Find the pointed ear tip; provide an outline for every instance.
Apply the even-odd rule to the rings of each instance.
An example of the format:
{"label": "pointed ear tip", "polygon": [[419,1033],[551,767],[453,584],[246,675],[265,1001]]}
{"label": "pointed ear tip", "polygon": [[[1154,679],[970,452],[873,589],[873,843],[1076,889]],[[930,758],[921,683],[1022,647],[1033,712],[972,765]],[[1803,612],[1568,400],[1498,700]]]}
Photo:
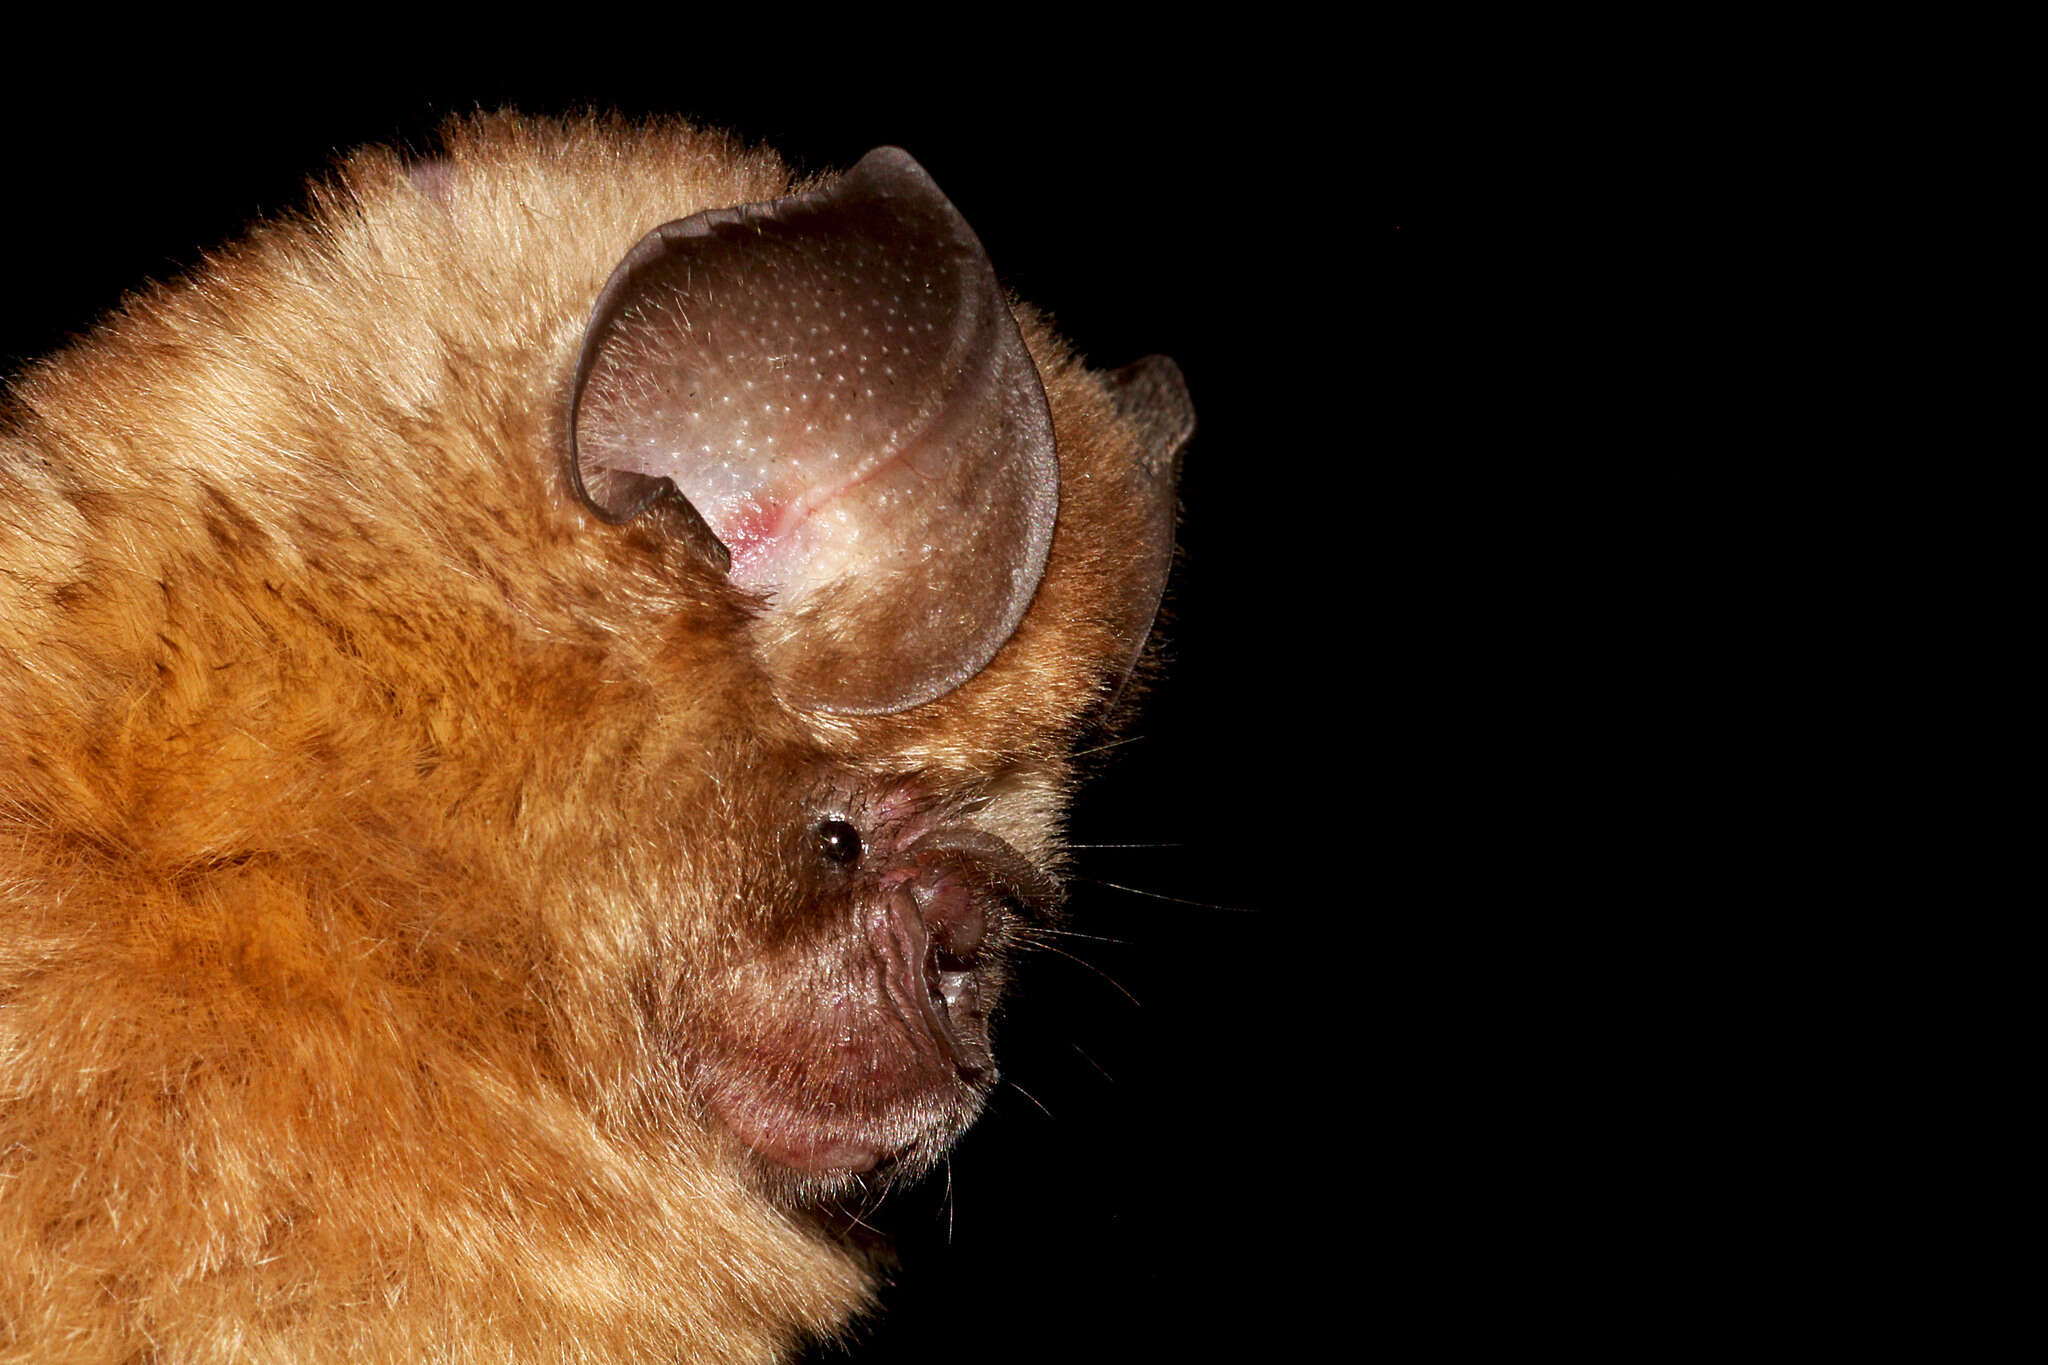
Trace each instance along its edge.
{"label": "pointed ear tip", "polygon": [[1184,372],[1172,357],[1164,354],[1154,353],[1140,358],[1118,372],[1136,377],[1142,375],[1183,394],[1188,390]]}
{"label": "pointed ear tip", "polygon": [[929,182],[932,178],[922,165],[904,148],[891,144],[875,147],[863,155],[848,172],[849,176],[864,174],[889,173],[908,175]]}
{"label": "pointed ear tip", "polygon": [[1106,375],[1112,397],[1126,416],[1140,421],[1160,444],[1177,449],[1191,439],[1198,422],[1195,407],[1183,370],[1170,356],[1153,353]]}

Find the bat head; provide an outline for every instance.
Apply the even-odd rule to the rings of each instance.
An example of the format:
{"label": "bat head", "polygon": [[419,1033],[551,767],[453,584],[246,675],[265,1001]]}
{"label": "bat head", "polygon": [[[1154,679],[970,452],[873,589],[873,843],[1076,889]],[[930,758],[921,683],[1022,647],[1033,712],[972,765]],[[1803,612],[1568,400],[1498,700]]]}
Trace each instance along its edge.
{"label": "bat head", "polygon": [[1160,357],[1097,381],[1038,338],[1059,403],[976,235],[915,160],[885,147],[826,185],[769,200],[712,208],[652,228],[620,261],[599,294],[575,359],[563,474],[602,539],[641,521],[685,552],[704,597],[727,608],[710,631],[740,668],[716,715],[747,717],[711,747],[729,815],[715,831],[697,826],[696,884],[725,898],[698,916],[722,933],[657,985],[658,1030],[690,1093],[778,1191],[807,1198],[865,1173],[916,1174],[974,1117],[996,1076],[989,1024],[1011,952],[1045,924],[1059,897],[1054,826],[1069,744],[1123,685],[1149,630],[1170,562],[1176,461],[1193,423],[1179,371]]}

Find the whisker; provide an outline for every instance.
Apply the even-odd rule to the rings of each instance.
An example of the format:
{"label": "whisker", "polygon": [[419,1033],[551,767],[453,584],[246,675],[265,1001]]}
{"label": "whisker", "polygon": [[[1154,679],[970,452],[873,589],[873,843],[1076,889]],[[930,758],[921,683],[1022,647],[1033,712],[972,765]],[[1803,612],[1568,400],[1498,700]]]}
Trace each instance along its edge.
{"label": "whisker", "polygon": [[1072,876],[1070,880],[1093,884],[1139,896],[1203,909],[1233,913],[1261,913],[1256,907],[1236,906],[1194,900],[1146,890],[1095,878]]}
{"label": "whisker", "polygon": [[1089,934],[1067,929],[1050,926],[1037,926],[1033,933],[1123,946],[1129,944],[1129,940],[1115,936]]}
{"label": "whisker", "polygon": [[1044,1114],[1049,1119],[1053,1118],[1052,1112],[1030,1092],[1013,1080],[1005,1079],[1005,1083],[1020,1093]]}
{"label": "whisker", "polygon": [[1110,741],[1092,748],[1078,751],[1072,756],[1077,759],[1085,757],[1137,742],[1146,737],[1142,735],[1133,735]]}
{"label": "whisker", "polygon": [[1142,1007],[1142,1002],[1130,991],[1104,970],[1076,954],[1070,953],[1050,943],[1038,945],[1045,951],[1075,963],[1098,975],[1126,998],[1135,1006]]}
{"label": "whisker", "polygon": [[1077,1043],[1070,1043],[1070,1047],[1087,1061],[1090,1066],[1112,1084],[1115,1084],[1115,1078]]}
{"label": "whisker", "polygon": [[840,1209],[856,1226],[864,1229],[876,1236],[883,1236],[881,1230],[869,1220],[871,1215],[880,1208],[887,1196],[887,1181],[874,1182],[864,1178],[860,1185],[860,1204],[857,1211],[846,1210],[842,1201]]}
{"label": "whisker", "polygon": [[[858,1212],[848,1207],[843,1199],[835,1199],[832,1205],[836,1212],[853,1224],[876,1235],[881,1235],[878,1229],[868,1222],[865,1215],[873,1210],[879,1201],[867,1203]],[[863,1184],[863,1191],[872,1194],[872,1190]]]}
{"label": "whisker", "polygon": [[1076,850],[1124,850],[1147,849],[1178,849],[1188,846],[1178,842],[1133,842],[1131,843],[1070,843],[1066,847]]}

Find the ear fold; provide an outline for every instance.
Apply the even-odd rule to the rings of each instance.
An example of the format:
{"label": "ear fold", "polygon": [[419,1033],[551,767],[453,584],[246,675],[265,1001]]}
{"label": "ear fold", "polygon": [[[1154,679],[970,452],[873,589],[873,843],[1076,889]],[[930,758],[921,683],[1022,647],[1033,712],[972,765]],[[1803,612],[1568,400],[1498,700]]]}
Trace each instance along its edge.
{"label": "ear fold", "polygon": [[1016,628],[1042,576],[1057,508],[1057,465],[1049,411],[1038,375],[978,239],[924,171],[902,150],[882,148],[827,188],[774,201],[699,214],[657,227],[624,258],[599,297],[584,343],[572,403],[571,483],[600,518],[621,523],[662,502],[674,505],[684,527],[701,528],[707,551],[728,550],[733,580],[768,597],[760,647],[783,698],[799,708],[861,714],[901,711],[946,693],[980,671]]}
{"label": "ear fold", "polygon": [[1114,609],[1125,651],[1120,676],[1125,678],[1141,654],[1158,610],[1171,565],[1174,539],[1177,486],[1182,454],[1195,429],[1195,413],[1183,374],[1171,358],[1153,354],[1104,377],[1119,416],[1137,430],[1140,459],[1127,474],[1124,503],[1131,511],[1133,566],[1119,585],[1120,596]]}

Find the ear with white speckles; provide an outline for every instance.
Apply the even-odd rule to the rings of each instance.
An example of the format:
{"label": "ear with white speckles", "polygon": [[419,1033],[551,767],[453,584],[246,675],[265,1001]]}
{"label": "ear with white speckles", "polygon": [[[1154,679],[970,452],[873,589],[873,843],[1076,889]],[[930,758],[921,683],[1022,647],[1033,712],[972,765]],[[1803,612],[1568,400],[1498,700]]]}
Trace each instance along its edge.
{"label": "ear with white speckles", "polygon": [[945,694],[979,672],[1015,630],[1042,577],[1057,507],[1057,462],[1045,392],[983,249],[959,213],[908,154],[884,147],[821,191],[697,215],[657,227],[623,259],[598,299],[582,349],[572,402],[570,482],[600,518],[623,523],[666,498],[711,552],[729,551],[732,579],[770,600],[759,639],[782,698],[799,708],[860,715],[900,711]]}

